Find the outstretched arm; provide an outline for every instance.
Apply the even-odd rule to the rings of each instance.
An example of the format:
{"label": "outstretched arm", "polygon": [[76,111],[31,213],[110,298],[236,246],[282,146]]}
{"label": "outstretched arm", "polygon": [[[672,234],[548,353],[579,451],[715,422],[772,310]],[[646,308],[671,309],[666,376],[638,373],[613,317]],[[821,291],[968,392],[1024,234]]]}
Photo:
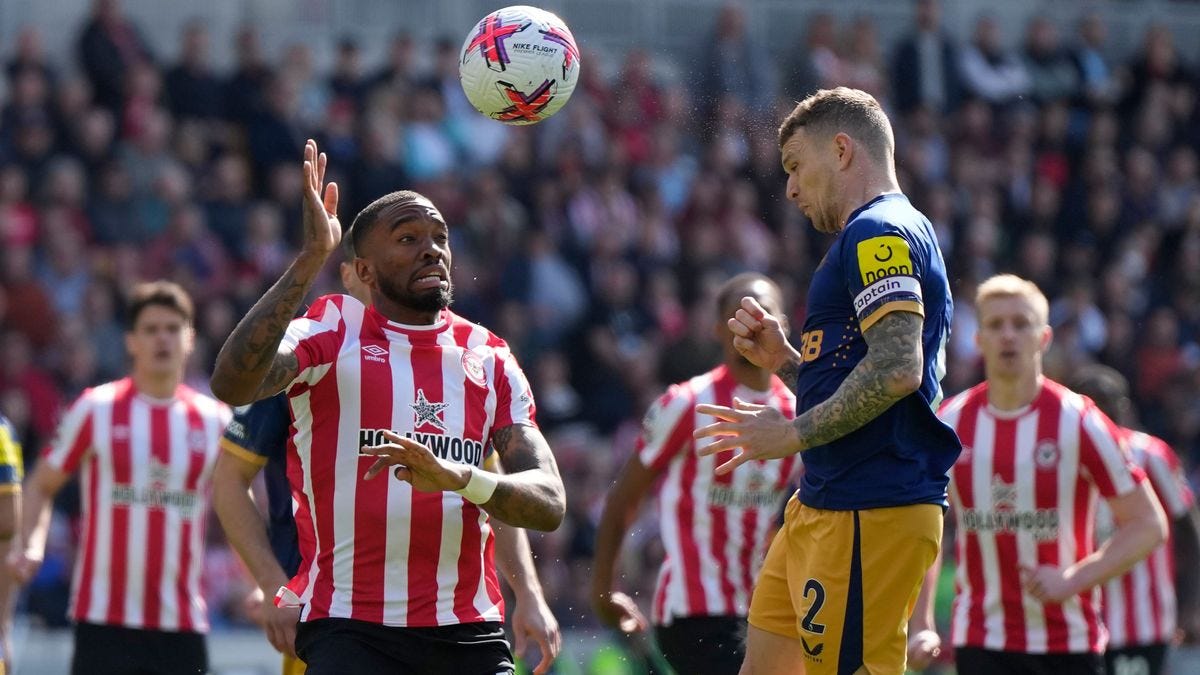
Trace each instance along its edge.
{"label": "outstretched arm", "polygon": [[309,140],[305,148],[303,168],[305,180],[303,207],[304,244],[301,251],[286,272],[243,318],[223,345],[217,358],[211,382],[213,394],[230,405],[242,405],[265,398],[281,391],[298,373],[298,360],[289,349],[280,350],[280,344],[289,323],[295,315],[330,253],[338,247],[342,233],[336,214],[339,193],[336,184],[323,185],[327,157],[318,151],[314,141]]}
{"label": "outstretched arm", "polygon": [[650,491],[659,472],[645,466],[635,453],[629,458],[608,494],[596,534],[595,553],[592,568],[592,604],[602,623],[615,627],[626,633],[646,630],[649,624],[632,598],[622,592],[614,590],[614,574],[623,539],[636,518],[646,494]]}
{"label": "outstretched arm", "polygon": [[[693,434],[696,439],[718,437],[715,441],[699,449],[700,456],[709,456],[725,450],[741,448],[740,452],[716,469],[717,474],[724,474],[751,459],[778,459],[838,439],[860,428],[899,400],[917,390],[922,380],[923,360],[921,337],[923,318],[915,313],[899,310],[887,314],[864,332],[869,351],[830,397],[793,420],[788,420],[775,409],[734,399],[734,408],[705,404],[696,405],[696,413],[717,417],[717,422],[698,429]],[[772,364],[777,372],[796,359],[782,357]],[[740,334],[735,340],[751,341]],[[739,347],[744,355],[748,351]]]}
{"label": "outstretched arm", "polygon": [[832,396],[799,416],[793,423],[801,450],[825,444],[842,437],[860,428],[894,404],[920,387],[923,375],[922,329],[924,317],[909,311],[893,311],[882,318],[863,334],[869,348],[867,354],[851,372]]}

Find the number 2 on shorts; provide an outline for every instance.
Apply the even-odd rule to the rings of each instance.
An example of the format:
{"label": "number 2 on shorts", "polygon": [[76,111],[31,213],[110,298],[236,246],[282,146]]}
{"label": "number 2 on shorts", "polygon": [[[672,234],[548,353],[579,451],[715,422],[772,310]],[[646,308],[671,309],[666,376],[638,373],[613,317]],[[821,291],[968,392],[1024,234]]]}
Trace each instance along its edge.
{"label": "number 2 on shorts", "polygon": [[802,629],[813,634],[823,634],[825,630],[824,624],[816,623],[814,621],[825,600],[825,590],[819,581],[811,577],[806,584],[803,594],[806,600],[810,597],[810,591],[814,596],[809,609],[801,622]]}

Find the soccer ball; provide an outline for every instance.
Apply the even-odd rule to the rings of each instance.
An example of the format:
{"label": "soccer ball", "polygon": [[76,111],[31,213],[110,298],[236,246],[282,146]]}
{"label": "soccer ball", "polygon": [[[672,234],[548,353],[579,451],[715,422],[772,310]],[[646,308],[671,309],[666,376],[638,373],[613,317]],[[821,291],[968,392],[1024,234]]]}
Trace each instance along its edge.
{"label": "soccer ball", "polygon": [[460,55],[460,80],[467,98],[475,108],[488,117],[510,125],[533,124],[551,116],[567,102],[578,80],[580,65],[579,51],[571,32],[559,17],[542,9],[528,6],[512,6],[492,12],[479,21],[464,42]]}

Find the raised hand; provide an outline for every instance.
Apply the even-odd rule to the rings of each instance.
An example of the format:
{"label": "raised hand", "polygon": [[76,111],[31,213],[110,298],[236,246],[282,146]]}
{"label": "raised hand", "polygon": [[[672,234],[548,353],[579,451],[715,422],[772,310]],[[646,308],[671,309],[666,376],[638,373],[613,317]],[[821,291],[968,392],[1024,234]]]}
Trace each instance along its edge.
{"label": "raised hand", "polygon": [[339,191],[336,183],[324,184],[327,159],[325,153],[319,152],[315,140],[309,139],[305,144],[303,167],[304,180],[303,213],[303,246],[306,251],[326,256],[336,250],[341,240],[342,230],[337,214]]}
{"label": "raised hand", "polygon": [[726,450],[741,448],[741,452],[717,467],[714,472],[719,475],[727,474],[747,461],[784,458],[802,450],[797,430],[791,421],[775,408],[746,402],[735,397],[733,408],[705,403],[695,406],[695,413],[716,417],[719,421],[697,429],[693,433],[694,439],[717,438],[715,442],[699,448],[697,453],[701,456],[709,456]]}
{"label": "raised hand", "polygon": [[741,302],[741,306],[727,322],[728,327],[735,334],[733,344],[743,356],[756,366],[774,372],[798,355],[788,342],[781,321],[767,311],[753,297],[744,297]]}

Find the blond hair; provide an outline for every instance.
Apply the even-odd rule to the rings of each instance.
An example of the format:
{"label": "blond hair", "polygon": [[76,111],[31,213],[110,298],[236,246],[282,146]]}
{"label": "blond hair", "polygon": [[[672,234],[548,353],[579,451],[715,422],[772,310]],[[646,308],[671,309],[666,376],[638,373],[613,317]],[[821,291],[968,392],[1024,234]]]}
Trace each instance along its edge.
{"label": "blond hair", "polygon": [[1049,304],[1046,297],[1035,283],[1012,274],[999,274],[988,278],[977,287],[975,298],[975,306],[977,310],[985,300],[1001,297],[1018,297],[1023,298],[1029,302],[1042,325],[1048,325]]}
{"label": "blond hair", "polygon": [[799,102],[783,121],[778,131],[778,142],[781,149],[797,130],[803,127],[811,134],[831,137],[838,133],[844,133],[862,144],[876,161],[885,162],[894,156],[895,141],[890,121],[878,101],[870,94],[862,90],[842,87],[831,89],[822,89]]}

